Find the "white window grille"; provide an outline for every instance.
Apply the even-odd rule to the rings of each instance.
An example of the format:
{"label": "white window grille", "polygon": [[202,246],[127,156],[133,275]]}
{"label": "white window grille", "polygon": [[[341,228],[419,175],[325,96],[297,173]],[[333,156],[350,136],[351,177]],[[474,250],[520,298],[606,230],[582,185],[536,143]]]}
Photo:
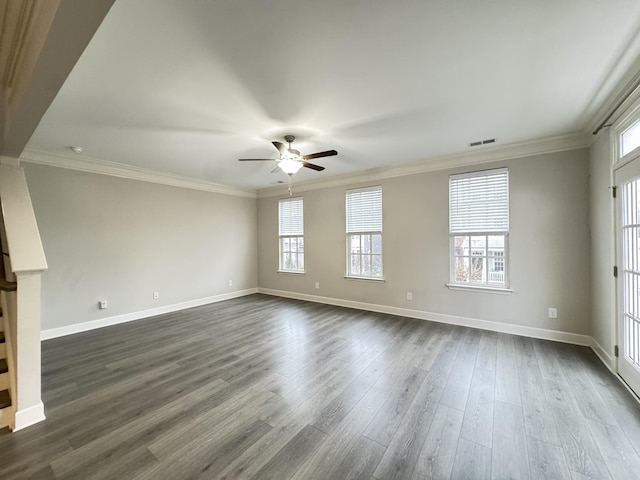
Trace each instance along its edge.
{"label": "white window grille", "polygon": [[347,251],[347,276],[374,279],[383,279],[382,246],[382,186],[373,186],[346,191],[346,229]]}
{"label": "white window grille", "polygon": [[508,288],[507,271],[509,219],[509,187],[508,170],[504,168],[456,175],[451,175],[449,179],[449,208],[450,240],[450,284],[504,288]]}
{"label": "white window grille", "polygon": [[504,284],[504,250],[489,250],[489,254],[488,261],[489,259],[488,270],[488,283]]}
{"label": "white window grille", "polygon": [[302,197],[294,197],[296,198],[283,199],[279,201],[279,248],[280,252],[279,256],[280,270],[287,272],[295,272],[300,273],[304,272],[304,228],[303,201]]}
{"label": "white window grille", "polygon": [[637,367],[640,368],[640,230],[640,179],[624,184],[622,190],[622,225],[623,263],[622,267],[623,287],[623,316],[624,320],[623,345],[623,355]]}

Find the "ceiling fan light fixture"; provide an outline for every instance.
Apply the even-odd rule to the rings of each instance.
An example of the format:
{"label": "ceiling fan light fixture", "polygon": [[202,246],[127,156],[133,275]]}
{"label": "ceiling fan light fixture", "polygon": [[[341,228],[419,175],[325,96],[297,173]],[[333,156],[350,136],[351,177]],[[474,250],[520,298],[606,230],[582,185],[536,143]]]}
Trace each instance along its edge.
{"label": "ceiling fan light fixture", "polygon": [[286,158],[277,163],[279,167],[285,174],[292,175],[298,172],[302,168],[303,164],[302,162]]}
{"label": "ceiling fan light fixture", "polygon": [[291,144],[295,140],[295,136],[291,135],[286,135],[285,140],[289,145],[288,149],[283,143],[276,141],[271,141],[272,145],[277,149],[280,154],[280,159],[254,158],[242,158],[237,160],[242,161],[276,161],[277,165],[271,173],[277,172],[278,168],[289,176],[291,181],[291,177],[303,167],[318,171],[324,171],[324,167],[311,163],[307,160],[332,156],[339,154],[336,150],[329,150],[305,155],[301,155],[299,150],[292,148]]}

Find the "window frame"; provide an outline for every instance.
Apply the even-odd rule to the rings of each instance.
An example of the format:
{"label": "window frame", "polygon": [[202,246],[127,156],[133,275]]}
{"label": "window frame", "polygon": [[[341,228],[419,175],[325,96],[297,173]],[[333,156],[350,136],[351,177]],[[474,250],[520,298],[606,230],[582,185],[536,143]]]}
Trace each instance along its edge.
{"label": "window frame", "polygon": [[[346,234],[347,236],[347,261],[347,272],[345,276],[348,278],[353,278],[371,280],[384,280],[383,258],[382,239],[382,231],[376,231],[366,232],[351,233]],[[362,271],[362,258],[369,258],[369,270],[373,271],[374,257],[380,257],[380,275],[378,276],[358,274],[352,270],[352,261],[355,254],[360,258],[360,271]],[[357,253],[352,253],[353,238],[367,236],[369,237],[370,251],[369,253],[365,253],[361,252]],[[373,253],[373,236],[380,236],[380,253]],[[362,247],[362,238],[361,238],[359,243]]]}
{"label": "window frame", "polygon": [[[292,197],[278,200],[278,244],[279,254],[278,273],[301,274],[305,273],[305,265],[304,225],[304,202],[303,197]],[[299,231],[287,232],[283,233],[282,203],[289,203],[300,201],[300,205],[301,218]],[[287,268],[286,266],[288,257],[285,254],[293,254],[296,256],[294,264],[296,268]],[[292,251],[291,244],[291,240],[295,240],[296,249]],[[289,244],[289,248],[285,250],[285,243],[288,239]],[[302,241],[302,251],[299,250],[300,241]]]}
{"label": "window frame", "polygon": [[[289,273],[305,273],[304,264],[305,266],[304,257],[304,235],[279,235],[279,249],[280,253],[279,258],[279,271]],[[287,259],[286,254],[295,255],[294,263],[297,268],[286,268]],[[295,250],[291,249],[292,240],[295,240],[296,248]],[[285,251],[285,243],[288,239],[289,243],[289,249]],[[300,240],[302,240],[302,250],[299,249]],[[302,264],[301,268],[298,268],[300,264]]]}
{"label": "window frame", "polygon": [[[495,289],[499,290],[510,291],[509,284],[508,261],[509,237],[508,233],[486,232],[467,232],[463,233],[450,234],[450,280],[447,286],[456,287],[480,289]],[[457,267],[457,260],[460,258],[464,259],[468,257],[470,265],[474,260],[483,259],[482,263],[487,266],[483,270],[483,275],[487,280],[483,282],[463,282],[455,280]],[[463,255],[455,255],[455,241],[456,237],[469,237],[469,254]],[[495,263],[502,263],[502,269],[503,283],[496,282],[492,282],[488,280],[491,273],[496,273],[497,271],[490,269],[491,259]],[[473,253],[478,250],[471,246],[471,237],[481,237],[485,236],[485,247],[479,247],[484,249],[484,253]],[[504,246],[502,251],[490,246],[488,237],[502,237]],[[496,253],[502,253],[502,255],[496,255]]]}
{"label": "window frame", "polygon": [[[445,285],[451,289],[486,291],[500,293],[509,293],[513,291],[510,286],[509,266],[510,268],[509,251],[510,181],[508,167],[502,167],[493,169],[449,175],[449,197],[448,201],[449,215],[449,281]],[[501,173],[506,173],[506,225],[504,229],[499,228],[475,229],[460,229],[460,217],[456,218],[456,229],[452,228],[453,207],[452,202],[452,182],[458,179],[483,177]],[[482,265],[480,272],[481,277],[479,281],[473,281],[472,263]],[[462,266],[467,265],[468,272],[465,280],[459,280],[457,274],[462,259]],[[502,237],[502,247],[491,244],[490,237]],[[502,283],[491,279],[491,273],[502,272]],[[467,215],[473,223],[474,217],[485,218],[484,223],[491,219],[478,214],[470,213]],[[458,249],[463,245],[456,245],[456,239],[464,237],[463,244],[467,245],[462,253]],[[491,267],[497,264],[502,265],[502,270],[496,270]],[[481,246],[474,246],[474,240],[479,241]],[[481,191],[481,195],[486,195],[487,189]]]}
{"label": "window frame", "polygon": [[612,143],[614,151],[613,160],[613,166],[616,169],[632,161],[640,156],[640,145],[624,155],[622,155],[622,150],[623,142],[622,138],[625,132],[640,121],[640,101],[636,101],[629,111],[623,117],[615,123],[615,126],[612,130],[613,139]]}
{"label": "window frame", "polygon": [[640,119],[635,119],[635,121],[631,122],[626,128],[619,133],[619,143],[620,153],[621,159],[635,152],[640,146],[640,142],[627,153],[624,152],[624,140],[625,134],[633,129],[640,132]]}
{"label": "window frame", "polygon": [[[346,269],[345,278],[373,281],[384,281],[383,219],[382,196],[382,185],[374,185],[370,186],[345,190],[345,220],[346,242],[345,259]],[[379,192],[380,200],[379,199],[380,208],[378,220],[379,220],[380,229],[350,229],[350,220],[349,196],[363,192]],[[380,275],[362,274],[362,258],[368,258],[369,272],[373,272],[374,258],[379,256],[380,271]],[[359,242],[361,247],[361,251],[357,253],[353,253],[352,249],[354,237],[360,237]],[[369,252],[362,252],[362,236],[369,236]],[[360,272],[354,271],[352,262],[354,254],[359,257]],[[380,248],[379,253],[374,253],[374,236],[379,236],[379,240]]]}

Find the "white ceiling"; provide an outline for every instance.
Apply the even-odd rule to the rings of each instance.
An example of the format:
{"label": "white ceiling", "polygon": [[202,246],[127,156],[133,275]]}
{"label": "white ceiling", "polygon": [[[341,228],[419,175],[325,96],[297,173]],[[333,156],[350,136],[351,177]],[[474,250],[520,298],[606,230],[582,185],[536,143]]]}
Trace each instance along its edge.
{"label": "white ceiling", "polygon": [[411,162],[467,151],[469,142],[497,136],[500,145],[577,132],[586,128],[604,98],[639,54],[640,1],[636,0],[455,0],[269,0],[117,0],[63,86],[28,144],[32,148],[54,153],[70,153],[68,146],[83,146],[83,156],[239,187],[263,188],[287,177],[269,173],[275,164],[235,161],[244,157],[276,158],[277,152],[269,143],[293,132],[301,140],[294,145],[304,153],[336,148],[340,155],[314,161],[327,168],[323,173],[303,169],[294,179],[304,181],[395,164]]}

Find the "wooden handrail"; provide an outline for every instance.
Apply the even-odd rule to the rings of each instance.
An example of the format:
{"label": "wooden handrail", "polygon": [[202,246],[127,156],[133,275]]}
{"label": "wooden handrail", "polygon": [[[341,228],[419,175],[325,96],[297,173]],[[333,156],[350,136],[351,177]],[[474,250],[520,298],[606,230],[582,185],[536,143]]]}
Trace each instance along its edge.
{"label": "wooden handrail", "polygon": [[16,291],[17,289],[17,282],[10,282],[4,279],[0,279],[0,291],[10,292],[12,291]]}
{"label": "wooden handrail", "polygon": [[[13,282],[6,280],[6,277],[4,267],[4,259],[0,264],[0,291],[10,292],[17,290],[17,282]],[[5,252],[1,252],[3,256],[9,256]]]}

